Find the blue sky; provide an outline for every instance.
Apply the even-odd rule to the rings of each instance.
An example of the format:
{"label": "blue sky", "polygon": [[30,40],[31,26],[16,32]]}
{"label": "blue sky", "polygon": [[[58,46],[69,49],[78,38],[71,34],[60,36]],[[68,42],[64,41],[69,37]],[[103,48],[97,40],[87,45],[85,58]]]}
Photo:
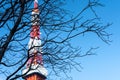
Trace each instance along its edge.
{"label": "blue sky", "polygon": [[[120,49],[120,36],[119,38],[120,30],[120,11],[120,0],[98,0],[101,2],[106,6],[104,7],[98,7],[96,11],[98,15],[103,19],[101,20],[105,23],[107,22],[114,23],[106,30],[114,35],[111,36],[111,38],[112,42],[108,45],[103,42],[96,37],[96,39],[92,39],[93,36],[87,36],[79,41],[80,44],[78,45],[84,45],[83,48],[85,47],[94,46],[99,46],[100,48],[94,51],[98,54],[94,56],[90,56],[86,57],[80,59],[81,64],[83,68],[82,70],[81,68],[81,72],[76,72],[78,71],[73,70],[71,75],[73,78],[73,80],[120,80]],[[73,0],[74,2],[70,5],[79,6],[79,0],[74,0]],[[76,11],[78,10],[80,10],[75,7]],[[86,42],[89,41],[90,39],[90,42]],[[76,1],[78,2],[76,3],[75,1]]]}

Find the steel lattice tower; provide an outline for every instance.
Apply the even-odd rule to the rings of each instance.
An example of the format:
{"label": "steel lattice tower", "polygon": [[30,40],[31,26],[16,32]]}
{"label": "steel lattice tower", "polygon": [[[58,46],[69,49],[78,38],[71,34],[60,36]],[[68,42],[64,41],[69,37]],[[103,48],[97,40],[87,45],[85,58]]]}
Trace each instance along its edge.
{"label": "steel lattice tower", "polygon": [[22,72],[22,74],[26,74],[25,75],[23,78],[26,80],[45,80],[47,75],[47,70],[44,68],[42,58],[41,42],[40,37],[40,21],[39,23],[40,19],[39,16],[38,1],[36,0],[34,0],[34,8],[32,12],[32,17],[31,22],[32,20],[32,25],[30,35],[30,40],[28,44],[29,52],[30,57],[26,65],[26,70],[25,68]]}

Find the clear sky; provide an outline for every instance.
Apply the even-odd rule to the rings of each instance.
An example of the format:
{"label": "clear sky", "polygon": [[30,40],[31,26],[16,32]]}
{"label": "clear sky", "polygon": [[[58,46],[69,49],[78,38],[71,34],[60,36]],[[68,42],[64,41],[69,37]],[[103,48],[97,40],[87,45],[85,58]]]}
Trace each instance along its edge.
{"label": "clear sky", "polygon": [[[73,78],[73,80],[120,80],[120,0],[98,0],[101,2],[106,6],[104,7],[98,7],[97,12],[98,15],[102,18],[103,22],[107,22],[114,23],[110,26],[111,27],[107,29],[108,31],[109,32],[113,34],[111,37],[112,43],[110,43],[110,45],[105,44],[105,43],[100,40],[96,38],[97,39],[92,39],[93,36],[87,36],[83,39],[80,40],[77,44],[79,43],[79,45],[84,45],[83,48],[85,47],[94,46],[99,46],[100,48],[95,51],[98,54],[95,56],[90,56],[82,58],[80,61],[83,68],[82,70],[81,68],[81,72],[76,72],[78,71],[73,70],[73,73],[71,75]],[[74,2],[70,4],[73,5],[74,5],[75,8],[77,12],[77,7],[75,7],[80,5],[79,2],[81,0],[72,0]],[[75,1],[77,1],[77,3],[75,2]],[[85,0],[82,0],[83,1]]]}

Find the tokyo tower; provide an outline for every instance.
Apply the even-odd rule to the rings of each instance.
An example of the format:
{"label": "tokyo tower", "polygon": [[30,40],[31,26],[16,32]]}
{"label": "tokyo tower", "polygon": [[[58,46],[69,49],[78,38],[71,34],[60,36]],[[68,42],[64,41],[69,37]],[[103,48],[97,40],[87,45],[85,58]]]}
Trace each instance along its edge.
{"label": "tokyo tower", "polygon": [[47,70],[44,68],[42,58],[41,42],[40,35],[40,22],[39,13],[38,4],[38,0],[34,0],[34,7],[32,13],[32,17],[31,21],[32,23],[30,35],[30,40],[28,44],[29,52],[30,57],[26,64],[26,70],[25,68],[22,72],[23,76],[24,74],[23,79],[28,80],[45,80],[47,75]]}

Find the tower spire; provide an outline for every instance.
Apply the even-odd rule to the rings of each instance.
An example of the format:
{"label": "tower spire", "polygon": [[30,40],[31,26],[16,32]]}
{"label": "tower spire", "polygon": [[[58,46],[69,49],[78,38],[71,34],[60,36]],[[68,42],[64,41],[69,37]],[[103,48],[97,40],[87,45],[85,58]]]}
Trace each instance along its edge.
{"label": "tower spire", "polygon": [[47,75],[47,70],[44,68],[42,58],[42,51],[41,46],[40,31],[40,21],[39,23],[40,19],[39,16],[38,1],[36,0],[34,0],[34,7],[32,13],[31,17],[32,15],[31,23],[32,21],[32,23],[30,35],[30,40],[28,44],[29,53],[30,57],[26,65],[26,69],[23,70],[22,74],[26,74],[25,75],[23,78],[26,80],[45,80]]}
{"label": "tower spire", "polygon": [[34,0],[34,9],[37,9],[38,7],[38,0]]}

